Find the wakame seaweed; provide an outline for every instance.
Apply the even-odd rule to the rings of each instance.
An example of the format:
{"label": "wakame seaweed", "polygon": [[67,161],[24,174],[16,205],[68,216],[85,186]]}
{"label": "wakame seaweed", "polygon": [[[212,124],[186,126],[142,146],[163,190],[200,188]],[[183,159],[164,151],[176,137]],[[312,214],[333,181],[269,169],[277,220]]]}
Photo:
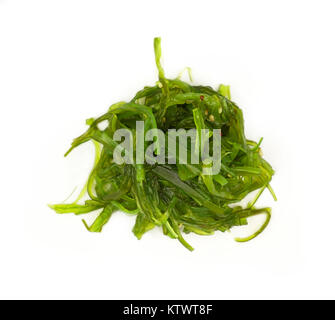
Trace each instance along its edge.
{"label": "wakame seaweed", "polygon": [[[161,63],[161,38],[154,38],[154,47],[159,79],[155,86],[146,87],[138,92],[131,101],[116,103],[109,108],[108,112],[97,118],[87,119],[88,131],[74,140],[68,153],[84,142],[93,141],[95,148],[95,162],[86,184],[76,201],[70,204],[49,205],[58,213],[73,213],[78,215],[100,210],[98,217],[90,226],[83,220],[87,229],[92,232],[101,232],[103,227],[109,220],[114,212],[121,211],[137,217],[133,232],[139,240],[145,233],[157,226],[162,228],[163,234],[180,241],[188,250],[194,250],[183,238],[182,233],[195,233],[201,235],[210,235],[217,231],[225,232],[233,227],[247,224],[247,218],[262,214],[266,215],[266,220],[257,232],[246,238],[239,238],[235,241],[243,242],[253,239],[265,229],[271,219],[271,208],[255,208],[256,202],[266,187],[276,199],[273,191],[269,184],[274,174],[273,168],[262,157],[260,146],[262,139],[258,143],[247,139],[244,132],[244,123],[242,111],[231,99],[229,86],[222,85],[216,90],[208,86],[193,86],[178,79],[166,79]],[[115,132],[119,129],[128,129],[135,133],[137,121],[144,121],[144,134],[151,129],[160,129],[166,134],[169,129],[195,129],[199,132],[203,129],[207,129],[210,137],[215,129],[221,129],[221,154],[220,173],[213,175],[205,175],[202,170],[208,164],[200,160],[199,164],[179,163],[172,164],[146,163],[116,164],[113,153],[119,142],[114,139]],[[259,190],[255,198],[245,207],[237,204],[254,190]],[[77,204],[86,194],[90,198],[82,204]],[[108,122],[107,127],[101,130],[98,125],[103,122]],[[190,148],[188,143],[184,148]]]}

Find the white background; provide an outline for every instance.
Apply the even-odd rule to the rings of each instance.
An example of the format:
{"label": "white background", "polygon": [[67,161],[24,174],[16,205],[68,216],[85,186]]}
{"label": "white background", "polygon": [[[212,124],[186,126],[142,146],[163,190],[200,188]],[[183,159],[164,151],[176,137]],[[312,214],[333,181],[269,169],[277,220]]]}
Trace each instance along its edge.
{"label": "white background", "polygon": [[[1,117],[0,298],[81,299],[164,299],[263,299],[334,298],[335,276],[334,240],[335,214],[333,205],[334,193],[334,88],[335,82],[334,1],[268,1],[180,1],[26,0],[0,0],[0,99]],[[88,234],[78,217],[72,215],[58,216],[47,207],[47,203],[62,202],[77,186],[77,192],[87,176],[93,160],[91,144],[81,147],[64,160],[63,155],[73,139],[85,130],[85,119],[105,112],[111,103],[130,98],[145,85],[153,84],[157,80],[152,43],[154,36],[162,36],[164,65],[168,77],[174,77],[186,66],[192,67],[195,82],[215,86],[221,83],[231,84],[233,98],[244,111],[247,137],[256,140],[264,136],[263,151],[265,157],[277,171],[272,184],[280,200],[275,204],[267,192],[259,204],[273,206],[273,219],[267,230],[255,240],[245,244],[234,243],[233,236],[250,234],[258,224],[209,237],[190,235],[185,238],[197,249],[192,253],[188,252],[178,242],[163,236],[158,229],[146,234],[140,242],[131,234],[134,218],[121,213],[115,214],[101,234]]]}

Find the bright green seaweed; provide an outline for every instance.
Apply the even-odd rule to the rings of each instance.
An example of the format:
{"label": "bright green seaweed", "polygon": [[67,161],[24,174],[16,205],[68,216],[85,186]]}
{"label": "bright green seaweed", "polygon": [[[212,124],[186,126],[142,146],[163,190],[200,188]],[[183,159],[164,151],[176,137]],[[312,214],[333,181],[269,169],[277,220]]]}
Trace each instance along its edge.
{"label": "bright green seaweed", "polygon": [[[137,216],[133,232],[139,240],[146,232],[157,226],[162,228],[164,234],[180,241],[189,251],[194,249],[183,239],[182,232],[187,233],[193,232],[200,235],[210,235],[217,231],[225,232],[233,227],[247,224],[247,218],[261,214],[267,215],[265,222],[258,231],[249,237],[235,240],[242,242],[253,239],[265,229],[271,218],[271,208],[255,208],[255,204],[266,187],[275,196],[269,184],[274,173],[273,169],[261,156],[260,144],[246,139],[244,132],[244,123],[242,111],[230,99],[230,86],[220,85],[217,91],[208,86],[193,86],[178,79],[166,79],[160,62],[161,52],[161,38],[155,38],[154,44],[156,63],[160,79],[155,86],[145,88],[138,92],[130,102],[122,102],[112,105],[107,113],[95,119],[86,120],[89,127],[85,133],[74,140],[68,153],[81,144],[92,140],[95,145],[96,155],[94,167],[83,190],[74,203],[68,204],[49,205],[58,213],[84,214],[97,210],[101,210],[100,214],[90,227],[84,222],[90,232],[100,232],[115,211],[120,210],[128,214]],[[184,164],[129,164],[117,165],[113,160],[113,151],[119,143],[112,139],[116,129],[125,128],[135,130],[136,121],[144,121],[146,130],[158,128],[167,133],[168,129],[209,129],[221,129],[222,134],[221,169],[219,174],[212,176],[202,174],[203,162],[198,165]],[[254,200],[245,208],[237,204],[251,192],[260,189]],[[98,124],[106,119],[109,123],[106,129],[100,131]],[[86,192],[91,198],[82,204],[77,204]]]}

